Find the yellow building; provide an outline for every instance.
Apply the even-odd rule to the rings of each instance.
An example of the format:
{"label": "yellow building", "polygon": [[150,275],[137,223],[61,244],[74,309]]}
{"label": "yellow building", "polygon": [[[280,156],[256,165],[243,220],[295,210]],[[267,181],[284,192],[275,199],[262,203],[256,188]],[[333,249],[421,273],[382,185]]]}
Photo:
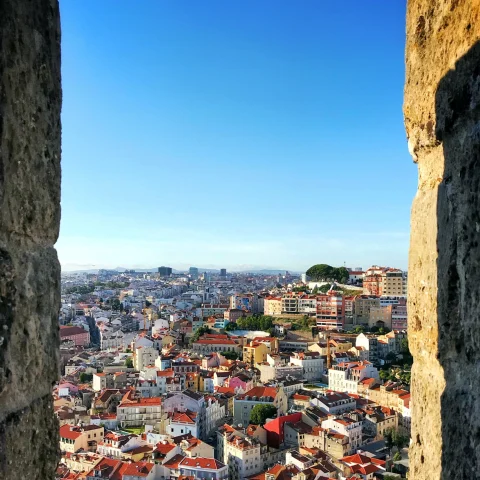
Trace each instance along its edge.
{"label": "yellow building", "polygon": [[255,365],[256,364],[265,362],[267,359],[267,354],[269,353],[269,349],[265,343],[250,342],[250,344],[245,345],[243,348],[243,361],[247,363]]}
{"label": "yellow building", "polygon": [[282,314],[282,299],[278,297],[266,297],[264,300],[264,315],[269,315],[273,316]]}

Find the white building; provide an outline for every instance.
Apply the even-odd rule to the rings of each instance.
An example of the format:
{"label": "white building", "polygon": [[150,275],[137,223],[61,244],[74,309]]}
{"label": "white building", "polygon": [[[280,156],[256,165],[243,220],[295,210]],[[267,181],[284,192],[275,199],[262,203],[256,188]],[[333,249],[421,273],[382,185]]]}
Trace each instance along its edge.
{"label": "white building", "polygon": [[140,346],[135,349],[134,362],[134,366],[135,370],[140,371],[145,369],[145,367],[150,366],[155,364],[155,361],[159,355],[159,351],[152,347],[144,347]]}
{"label": "white building", "polygon": [[303,369],[303,379],[307,381],[311,381],[320,380],[324,372],[324,362],[322,358],[318,352],[295,352],[290,358],[290,364],[301,366]]}
{"label": "white building", "polygon": [[354,453],[362,444],[362,421],[356,421],[347,416],[342,416],[340,417],[331,417],[323,421],[321,425],[323,429],[330,429],[348,437],[349,443],[350,453]]}
{"label": "white building", "polygon": [[358,362],[346,362],[340,363],[329,370],[329,389],[334,391],[341,392],[358,393],[358,385],[360,381],[366,378],[372,378],[379,379],[379,372],[370,362],[364,361]]}

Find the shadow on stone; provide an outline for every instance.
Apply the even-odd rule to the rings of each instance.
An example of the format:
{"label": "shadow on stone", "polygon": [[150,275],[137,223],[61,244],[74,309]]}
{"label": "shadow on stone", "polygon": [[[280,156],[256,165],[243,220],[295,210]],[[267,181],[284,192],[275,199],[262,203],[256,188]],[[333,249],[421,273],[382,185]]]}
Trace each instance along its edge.
{"label": "shadow on stone", "polygon": [[439,82],[435,99],[436,124],[435,129],[435,139],[443,144],[444,164],[444,175],[438,189],[437,212],[437,278],[438,326],[439,330],[438,347],[438,360],[443,369],[446,385],[441,397],[442,447],[442,480],[477,478],[480,467],[480,135],[480,42],[477,42]]}

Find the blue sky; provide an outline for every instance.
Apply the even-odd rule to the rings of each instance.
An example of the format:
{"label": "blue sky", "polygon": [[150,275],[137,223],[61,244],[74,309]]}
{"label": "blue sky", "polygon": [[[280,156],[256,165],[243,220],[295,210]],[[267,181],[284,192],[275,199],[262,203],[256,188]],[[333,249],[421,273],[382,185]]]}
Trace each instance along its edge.
{"label": "blue sky", "polygon": [[416,188],[417,174],[407,150],[402,114],[404,71],[404,1],[235,0],[121,0],[61,0],[63,56],[63,177],[61,233],[57,246],[63,269],[106,267],[150,267],[160,265],[240,268],[267,267],[301,271],[316,263],[367,267],[373,263],[407,268],[410,205]]}

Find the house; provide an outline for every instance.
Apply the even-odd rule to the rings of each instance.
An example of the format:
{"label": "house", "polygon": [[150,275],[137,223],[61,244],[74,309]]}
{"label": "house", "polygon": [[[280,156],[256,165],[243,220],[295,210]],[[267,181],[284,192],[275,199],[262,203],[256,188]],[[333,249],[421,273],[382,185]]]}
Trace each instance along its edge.
{"label": "house", "polygon": [[248,391],[244,394],[237,396],[234,400],[234,424],[242,424],[246,427],[250,422],[250,414],[252,409],[257,405],[265,404],[267,405],[271,405],[277,408],[277,415],[282,415],[288,410],[287,401],[287,397],[282,387],[273,387],[257,386]]}
{"label": "house", "polygon": [[91,451],[95,452],[97,447],[98,442],[103,441],[104,434],[104,430],[103,426],[92,425],[80,426],[74,426],[67,424],[61,426],[59,431],[60,437],[60,451],[74,453],[80,450],[87,451]]}
{"label": "house", "polygon": [[386,472],[386,461],[378,459],[373,456],[368,456],[365,454],[357,453],[353,455],[341,458],[340,463],[344,465],[343,472],[346,475],[356,475],[363,480],[371,480],[377,477],[377,473],[382,473]]}
{"label": "house", "polygon": [[184,457],[179,464],[180,475],[186,478],[191,477],[195,479],[222,480],[228,480],[229,477],[227,465],[213,458],[195,457],[196,458]]}
{"label": "house", "polygon": [[75,326],[60,326],[60,341],[71,340],[73,341],[75,346],[88,346],[90,343],[90,335],[89,331],[81,327]]}
{"label": "house", "polygon": [[118,421],[122,427],[135,426],[143,426],[147,424],[154,424],[162,419],[162,401],[160,397],[144,398],[131,398],[131,392],[128,392],[123,398],[117,409],[117,417]]}
{"label": "house", "polygon": [[325,429],[329,429],[347,437],[348,437],[349,447],[351,453],[355,452],[362,444],[362,422],[360,419],[356,420],[348,416],[344,415],[340,417],[330,417],[322,422],[321,426]]}
{"label": "house", "polygon": [[311,381],[320,380],[324,372],[324,363],[323,359],[318,352],[295,352],[290,358],[290,363],[294,365],[300,365],[303,369],[303,379],[306,381]]}
{"label": "house", "polygon": [[328,385],[331,390],[339,392],[343,392],[358,393],[358,383],[365,378],[372,378],[379,379],[379,371],[370,362],[364,361],[358,362],[343,362],[336,365],[328,371],[329,376]]}
{"label": "house", "polygon": [[196,412],[187,410],[183,412],[170,412],[168,415],[168,419],[169,423],[167,427],[167,433],[173,436],[177,436],[186,434],[190,434],[195,437],[197,437],[199,432],[199,418]]}
{"label": "house", "polygon": [[354,398],[350,397],[347,393],[341,392],[327,392],[326,394],[317,396],[317,397],[312,399],[311,403],[329,414],[340,414],[354,410],[356,407],[356,402]]}

